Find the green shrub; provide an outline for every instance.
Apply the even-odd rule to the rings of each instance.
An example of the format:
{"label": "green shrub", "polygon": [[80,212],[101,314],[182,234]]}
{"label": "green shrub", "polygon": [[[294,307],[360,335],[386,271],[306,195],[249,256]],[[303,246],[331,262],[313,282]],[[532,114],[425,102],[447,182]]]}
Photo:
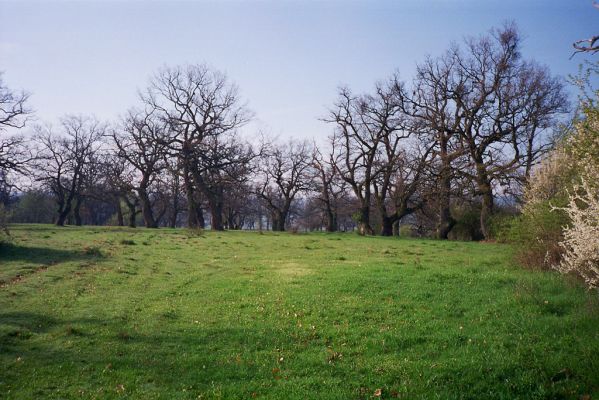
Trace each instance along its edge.
{"label": "green shrub", "polygon": [[484,237],[481,232],[480,227],[480,207],[468,204],[454,207],[452,213],[456,221],[456,223],[449,235],[449,239],[465,241],[482,240]]}
{"label": "green shrub", "polygon": [[522,265],[531,268],[548,269],[560,261],[563,249],[559,244],[563,238],[563,229],[570,221],[564,212],[551,209],[560,201],[556,199],[552,201],[545,201],[536,203],[534,208],[527,208],[523,214],[511,220],[501,236],[502,240],[513,243],[516,247],[516,259]]}
{"label": "green shrub", "polygon": [[511,235],[511,231],[514,224],[516,224],[521,214],[517,214],[515,210],[499,210],[497,213],[490,217],[489,222],[489,227],[490,235],[491,239],[498,241],[498,242],[507,243],[512,241]]}

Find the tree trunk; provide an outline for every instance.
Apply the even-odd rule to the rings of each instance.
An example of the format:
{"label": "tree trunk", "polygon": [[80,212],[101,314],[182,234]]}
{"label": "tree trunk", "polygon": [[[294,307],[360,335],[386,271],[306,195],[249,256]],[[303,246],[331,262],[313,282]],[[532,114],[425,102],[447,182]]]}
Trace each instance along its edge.
{"label": "tree trunk", "polygon": [[488,240],[490,237],[489,219],[493,212],[494,204],[494,200],[492,192],[489,185],[489,190],[485,190],[482,194],[482,204],[480,218],[480,224],[481,232],[484,238]]}
{"label": "tree trunk", "polygon": [[188,213],[187,218],[187,224],[189,228],[204,228],[205,224],[202,208],[198,201],[194,198],[193,186],[190,181],[186,178],[185,187],[186,185],[187,209]]}
{"label": "tree trunk", "polygon": [[[183,174],[187,203],[187,224],[189,228],[204,228],[205,223],[201,206],[194,196],[195,190],[192,179],[193,179],[188,165],[188,161],[183,162]],[[184,160],[188,160],[187,156]]]}
{"label": "tree trunk", "polygon": [[448,239],[448,235],[455,225],[456,221],[451,215],[451,162],[447,153],[447,140],[440,140],[440,147],[441,167],[439,179],[438,207],[439,213],[439,218],[436,230],[436,237],[439,239]]}
{"label": "tree trunk", "polygon": [[132,202],[127,201],[127,205],[129,210],[129,220],[128,225],[131,229],[136,227],[136,208],[135,203],[130,203]]}
{"label": "tree trunk", "polygon": [[274,213],[273,211],[272,226],[272,230],[275,231],[285,232],[285,227],[286,213],[283,211],[275,211]]}
{"label": "tree trunk", "polygon": [[141,205],[142,215],[144,220],[145,228],[157,228],[157,223],[154,217],[151,202],[148,194],[146,189],[143,185],[137,190]]}
{"label": "tree trunk", "polygon": [[169,227],[174,229],[177,225],[177,221],[179,212],[179,197],[178,192],[175,192],[174,194],[172,206],[172,211],[170,215],[169,222]]}
{"label": "tree trunk", "polygon": [[381,227],[381,236],[392,236],[393,234],[393,225],[395,220],[391,217],[386,216],[382,216]]}
{"label": "tree trunk", "polygon": [[396,220],[393,224],[393,236],[397,236],[398,237],[400,236],[399,229],[400,227],[399,220]]}
{"label": "tree trunk", "polygon": [[327,210],[327,214],[326,231],[329,232],[337,232],[338,230],[337,215],[332,210],[328,209]]}
{"label": "tree trunk", "polygon": [[59,224],[61,214],[63,213],[64,207],[64,198],[61,194],[57,194],[57,199],[58,197],[57,204],[58,206],[56,218],[54,222],[57,226],[61,226],[65,224],[63,219],[62,225]]}
{"label": "tree trunk", "polygon": [[491,182],[488,177],[483,163],[477,163],[477,181],[479,194],[481,195],[482,200],[480,216],[480,228],[484,239],[490,239],[489,223],[489,219],[493,212],[494,204],[494,199]]}
{"label": "tree trunk", "polygon": [[117,199],[116,205],[117,215],[117,222],[118,226],[124,226],[124,221],[122,209],[120,199]]}
{"label": "tree trunk", "polygon": [[370,224],[370,206],[364,206],[360,208],[357,221],[358,227],[358,231],[360,235],[374,235],[374,231]]}
{"label": "tree trunk", "polygon": [[57,219],[56,224],[58,226],[64,226],[67,218],[68,214],[64,214],[64,212],[62,213],[60,213]]}
{"label": "tree trunk", "polygon": [[67,219],[71,211],[71,205],[69,201],[62,209],[63,210],[59,210],[59,214],[56,223],[57,226],[64,226]]}
{"label": "tree trunk", "polygon": [[211,229],[217,231],[223,231],[224,229],[223,220],[223,216],[222,203],[218,201],[212,201],[208,203],[210,203],[211,218]]}
{"label": "tree trunk", "polygon": [[80,209],[82,201],[81,197],[77,195],[75,206],[73,210],[74,217],[76,226],[81,226],[82,224],[82,219],[80,213]]}
{"label": "tree trunk", "polygon": [[175,208],[174,208],[171,213],[169,220],[169,227],[171,228],[175,228],[177,225],[178,214],[178,210]]}
{"label": "tree trunk", "polygon": [[198,204],[195,209],[196,213],[197,226],[201,228],[204,228],[206,224],[202,207]]}

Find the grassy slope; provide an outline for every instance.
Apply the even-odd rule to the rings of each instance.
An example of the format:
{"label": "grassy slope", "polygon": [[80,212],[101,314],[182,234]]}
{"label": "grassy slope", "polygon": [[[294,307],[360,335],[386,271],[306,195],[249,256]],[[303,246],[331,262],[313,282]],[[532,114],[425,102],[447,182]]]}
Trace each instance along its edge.
{"label": "grassy slope", "polygon": [[270,398],[372,398],[381,393],[381,398],[576,398],[587,393],[599,396],[599,310],[596,297],[552,274],[526,271],[509,265],[509,248],[501,245],[315,234],[305,235],[236,232],[206,233],[203,237],[189,236],[184,230],[142,230],[33,226],[14,226],[15,246],[0,250],[0,279],[6,282],[0,290],[0,398],[141,398],[145,399]]}

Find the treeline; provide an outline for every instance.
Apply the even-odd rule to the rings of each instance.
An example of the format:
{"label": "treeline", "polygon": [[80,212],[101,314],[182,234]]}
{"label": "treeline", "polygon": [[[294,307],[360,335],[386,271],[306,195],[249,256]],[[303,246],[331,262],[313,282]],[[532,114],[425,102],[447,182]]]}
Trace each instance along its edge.
{"label": "treeline", "polygon": [[[418,64],[414,78],[403,82],[397,74],[377,83],[371,93],[355,93],[348,87],[340,88],[335,102],[323,115],[332,132],[325,146],[294,139],[282,142],[263,137],[248,139],[241,130],[253,117],[236,86],[224,74],[201,64],[161,68],[140,93],[138,102],[120,121],[108,124],[87,116],[65,116],[58,127],[36,125],[34,135],[26,140],[23,136],[4,137],[0,149],[0,178],[3,200],[14,222],[52,222],[58,224],[107,224],[135,226],[140,223],[149,228],[183,226],[222,229],[256,229],[357,230],[362,234],[394,235],[400,232],[439,237],[491,238],[494,217],[500,208],[517,203],[533,167],[552,146],[555,129],[569,107],[562,81],[538,64],[521,56],[521,37],[514,26],[507,25],[480,37],[472,38]],[[23,127],[30,112],[26,107],[28,94],[13,92],[1,84],[0,126]]]}

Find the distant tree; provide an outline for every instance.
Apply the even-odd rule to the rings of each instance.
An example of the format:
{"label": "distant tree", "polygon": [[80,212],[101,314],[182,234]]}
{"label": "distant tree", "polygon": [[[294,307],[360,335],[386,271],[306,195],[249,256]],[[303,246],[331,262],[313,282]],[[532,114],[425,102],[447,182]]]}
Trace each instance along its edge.
{"label": "distant tree", "polygon": [[202,150],[198,152],[191,165],[191,170],[194,183],[200,190],[208,203],[211,213],[211,230],[221,230],[225,229],[224,218],[224,207],[228,192],[234,192],[247,182],[252,168],[252,161],[256,156],[252,147],[238,139],[235,134],[222,134],[206,138],[200,146]]}
{"label": "distant tree", "polygon": [[53,222],[55,215],[53,211],[54,201],[52,194],[46,191],[38,189],[32,189],[24,192],[17,197],[15,203],[10,206],[11,222],[22,223],[44,223],[48,224]]}
{"label": "distant tree", "polygon": [[307,142],[297,142],[292,140],[285,145],[273,144],[259,160],[257,168],[258,176],[255,190],[255,194],[262,199],[271,214],[273,231],[285,231],[288,218],[294,201],[300,193],[309,189],[311,184],[311,155],[309,146]]}
{"label": "distant tree", "polygon": [[6,130],[10,128],[17,129],[23,128],[30,119],[33,112],[28,105],[30,94],[24,91],[18,92],[12,90],[4,84],[2,73],[0,71],[0,189],[4,190],[8,190],[11,186],[9,179],[11,173],[24,173],[26,164],[31,160],[31,153],[22,136],[18,135],[6,136]]}
{"label": "distant tree", "polygon": [[152,208],[152,200],[150,194],[150,188],[157,178],[159,174],[166,166],[165,161],[167,145],[169,138],[169,123],[161,119],[152,111],[147,112],[131,109],[120,125],[116,128],[111,130],[110,136],[116,148],[116,155],[125,160],[136,170],[136,176],[132,185],[140,200],[145,226],[149,228],[157,228],[158,224]]}
{"label": "distant tree", "polygon": [[56,225],[63,226],[73,210],[73,202],[81,193],[85,179],[85,174],[100,143],[100,138],[105,134],[105,125],[90,117],[78,116],[67,116],[61,119],[61,133],[55,133],[51,127],[37,127],[36,141],[40,149],[36,157],[36,179],[41,182],[53,193],[57,206],[57,214]]}
{"label": "distant tree", "polygon": [[327,232],[336,232],[339,228],[339,213],[344,200],[349,195],[346,182],[340,177],[333,164],[321,154],[318,148],[314,146],[312,163],[315,176],[314,181],[315,185],[314,189],[316,193],[314,205],[321,209],[325,217],[325,227]]}

